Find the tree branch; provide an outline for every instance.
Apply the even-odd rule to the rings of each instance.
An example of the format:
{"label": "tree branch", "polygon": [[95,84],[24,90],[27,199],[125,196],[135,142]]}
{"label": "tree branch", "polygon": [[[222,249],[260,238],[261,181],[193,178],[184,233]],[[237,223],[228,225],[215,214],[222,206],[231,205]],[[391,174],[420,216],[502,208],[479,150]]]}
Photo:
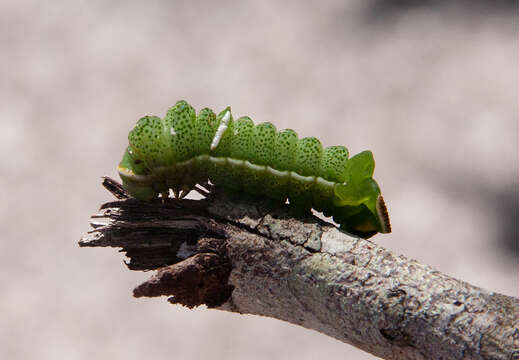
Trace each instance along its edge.
{"label": "tree branch", "polygon": [[204,304],[211,308],[272,317],[318,331],[386,359],[519,359],[519,299],[494,293],[455,279],[408,258],[393,253],[370,241],[351,236],[309,214],[301,214],[289,206],[225,193],[216,188],[205,200],[174,200],[143,202],[128,198],[123,189],[113,180],[105,179],[104,185],[121,200],[104,204],[91,222],[94,229],[79,241],[81,247],[102,246],[121,247],[130,260],[127,264],[131,270],[157,270],[156,274],[133,291],[135,297],[168,295],[170,302],[192,307]]}

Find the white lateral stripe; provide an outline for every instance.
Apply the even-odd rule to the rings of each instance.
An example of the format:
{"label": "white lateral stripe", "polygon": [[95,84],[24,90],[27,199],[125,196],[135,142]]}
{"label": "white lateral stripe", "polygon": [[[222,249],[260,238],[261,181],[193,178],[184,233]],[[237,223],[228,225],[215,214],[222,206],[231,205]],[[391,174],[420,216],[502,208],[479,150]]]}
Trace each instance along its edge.
{"label": "white lateral stripe", "polygon": [[316,183],[322,186],[327,187],[333,187],[336,183],[329,181],[321,177],[316,177]]}
{"label": "white lateral stripe", "polygon": [[267,166],[267,172],[271,174],[276,177],[281,178],[289,177],[290,174],[289,171],[280,171],[273,168],[269,166]]}
{"label": "white lateral stripe", "polygon": [[[303,176],[293,171],[281,171],[268,166],[254,164],[246,160],[235,159],[227,157],[214,157],[207,154],[203,154],[182,162],[179,162],[170,167],[163,166],[154,169],[155,173],[166,174],[176,168],[181,169],[192,164],[197,161],[208,161],[214,164],[221,166],[227,163],[235,167],[240,167],[242,166],[256,172],[266,172],[276,177],[281,178],[289,177],[291,179],[305,183],[315,183],[328,188],[332,188],[339,183],[336,183],[325,179],[321,177],[307,176]],[[154,175],[137,175],[132,171],[123,167],[119,167],[118,169],[121,174],[138,182],[145,182],[152,179]]]}
{"label": "white lateral stripe", "polygon": [[304,183],[312,183],[314,182],[316,178],[313,176],[306,176],[300,175],[295,172],[291,171],[290,174],[291,178]]}
{"label": "white lateral stripe", "polygon": [[222,118],[216,133],[212,141],[210,149],[213,150],[217,147],[226,129],[227,129],[230,118],[230,111],[228,110]]}
{"label": "white lateral stripe", "polygon": [[228,163],[234,166],[238,167],[243,166],[244,162],[244,160],[237,159],[227,158]]}
{"label": "white lateral stripe", "polygon": [[209,157],[209,161],[215,164],[219,165],[223,165],[227,162],[227,158]]}
{"label": "white lateral stripe", "polygon": [[257,172],[264,172],[266,169],[266,167],[261,165],[254,164],[246,160],[245,165],[247,168]]}

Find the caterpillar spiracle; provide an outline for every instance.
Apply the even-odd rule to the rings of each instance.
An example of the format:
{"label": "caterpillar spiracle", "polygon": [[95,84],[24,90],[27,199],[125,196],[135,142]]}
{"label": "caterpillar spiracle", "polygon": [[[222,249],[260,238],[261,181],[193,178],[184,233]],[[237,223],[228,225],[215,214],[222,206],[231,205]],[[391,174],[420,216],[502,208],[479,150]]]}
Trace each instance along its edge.
{"label": "caterpillar spiracle", "polygon": [[140,119],[128,136],[129,144],[118,167],[118,171],[125,189],[134,197],[141,200],[156,198],[160,194],[166,197],[171,188],[176,197],[185,195],[199,183],[204,183],[209,179],[213,184],[255,195],[286,201],[301,207],[312,208],[330,217],[346,231],[367,238],[377,233],[391,233],[389,218],[379,187],[372,177],[375,163],[371,151],[364,151],[350,158],[347,148],[343,146],[331,146],[324,149],[316,137],[307,137],[299,139],[295,131],[288,129],[277,131],[274,125],[268,122],[255,125],[251,119],[245,116],[234,120],[229,106],[217,115],[210,108],[204,108],[196,115],[194,108],[184,101],[178,101],[167,113],[163,119],[156,116],[146,116]]}

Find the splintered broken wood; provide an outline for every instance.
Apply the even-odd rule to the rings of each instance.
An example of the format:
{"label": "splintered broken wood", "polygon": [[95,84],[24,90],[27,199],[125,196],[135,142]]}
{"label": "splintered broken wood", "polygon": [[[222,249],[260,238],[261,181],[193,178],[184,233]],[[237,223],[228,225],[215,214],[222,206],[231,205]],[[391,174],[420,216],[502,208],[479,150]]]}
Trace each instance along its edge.
{"label": "splintered broken wood", "polygon": [[78,242],[83,247],[120,247],[129,259],[127,265],[130,270],[157,270],[153,276],[134,290],[134,297],[169,296],[169,302],[191,307],[202,305],[228,311],[268,316],[313,329],[386,359],[519,359],[519,300],[479,288],[441,273],[428,266],[389,251],[371,241],[352,236],[323,221],[290,206],[227,193],[215,188],[206,199],[197,201],[168,199],[144,202],[131,199],[117,182],[105,177],[103,185],[120,200],[104,204],[91,221],[93,229]]}

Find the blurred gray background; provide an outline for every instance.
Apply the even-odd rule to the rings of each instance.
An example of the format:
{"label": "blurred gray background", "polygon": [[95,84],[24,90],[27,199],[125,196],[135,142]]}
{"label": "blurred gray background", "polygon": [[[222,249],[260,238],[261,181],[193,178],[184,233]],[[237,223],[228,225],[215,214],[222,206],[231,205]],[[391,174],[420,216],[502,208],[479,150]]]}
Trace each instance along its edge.
{"label": "blurred gray background", "polygon": [[369,355],[315,332],[270,319],[200,309],[190,310],[167,304],[165,299],[133,299],[130,290],[151,274],[126,271],[122,255],[110,249],[79,249],[76,242],[88,229],[89,216],[112,197],[99,185],[101,175],[116,176],[116,166],[127,143],[127,134],[138,118],[146,114],[162,115],[179,99],[185,99],[198,109],[206,105],[218,111],[231,104],[234,115],[248,115],[258,122],[271,121],[279,128],[293,128],[302,136],[318,136],[326,146],[344,143],[354,153],[371,148],[378,163],[375,174],[389,207],[394,233],[374,237],[375,242],[479,286],[519,297],[519,100],[519,22],[514,1],[460,1],[454,6],[448,1],[215,1],[28,1],[4,0],[0,4],[0,183],[2,190],[0,260],[0,358],[5,359],[276,359],[374,359]]}

